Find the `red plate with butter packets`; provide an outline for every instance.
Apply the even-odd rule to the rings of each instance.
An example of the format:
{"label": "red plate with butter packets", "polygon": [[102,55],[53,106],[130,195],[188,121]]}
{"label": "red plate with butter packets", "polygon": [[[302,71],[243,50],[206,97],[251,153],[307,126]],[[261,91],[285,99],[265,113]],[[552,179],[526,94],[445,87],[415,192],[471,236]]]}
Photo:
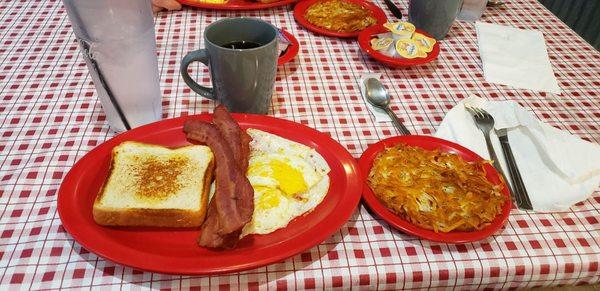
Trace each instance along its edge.
{"label": "red plate with butter packets", "polygon": [[[432,51],[428,53],[425,58],[418,58],[410,59],[399,57],[392,57],[385,55],[371,47],[371,39],[373,39],[375,35],[388,32],[390,31],[381,25],[375,25],[360,32],[358,36],[358,41],[360,48],[372,57],[380,62],[392,67],[406,67],[419,65],[431,62],[438,57],[440,50],[438,40],[434,45]],[[415,32],[420,33],[428,37],[434,38],[422,30],[416,28]]]}
{"label": "red plate with butter packets", "polygon": [[[374,194],[367,183],[370,171],[374,161],[378,154],[386,148],[402,143],[411,146],[419,147],[428,150],[437,150],[459,155],[463,159],[468,162],[480,161],[483,160],[480,156],[466,148],[452,142],[438,138],[427,136],[409,135],[411,136],[398,136],[382,140],[368,147],[359,160],[362,178],[365,184],[363,188],[363,199],[370,209],[377,215],[395,228],[409,234],[425,239],[433,241],[449,243],[462,243],[476,241],[487,238],[501,229],[507,220],[512,207],[509,191],[505,184],[502,193],[508,198],[502,208],[502,212],[496,216],[494,220],[487,226],[483,229],[469,232],[459,231],[451,231],[446,233],[425,229],[415,225],[389,210]],[[485,163],[484,168],[487,180],[496,185],[503,183],[498,173],[493,166]]]}
{"label": "red plate with butter packets", "polygon": [[286,227],[264,235],[248,235],[241,239],[236,248],[229,250],[214,250],[198,246],[196,240],[200,233],[200,228],[169,228],[105,227],[95,223],[92,212],[93,203],[109,172],[112,151],[114,147],[125,141],[137,141],[171,147],[190,145],[182,129],[185,119],[212,120],[210,113],[169,119],[140,127],[118,135],[95,148],[80,159],[64,178],[58,193],[58,210],[63,226],[78,243],[91,252],[114,262],[135,268],[154,272],[174,274],[208,274],[225,273],[246,270],[282,261],[320,243],[342,227],[354,212],[360,200],[363,185],[355,160],[344,147],[327,135],[309,127],[290,121],[262,115],[242,114],[232,114],[243,129],[256,128],[305,145],[314,149],[325,159],[329,166],[330,187],[324,199],[313,211],[295,218]]}
{"label": "red plate with butter packets", "polygon": [[[340,32],[331,30],[317,26],[309,22],[305,17],[306,12],[309,7],[316,3],[325,1],[323,0],[302,0],[294,8],[294,17],[298,23],[305,27],[305,28],[318,34],[329,36],[344,38],[353,38],[359,35],[360,31],[348,32]],[[380,8],[371,2],[363,0],[342,0],[344,1],[357,4],[370,11],[373,17],[376,19],[377,23],[372,26],[381,25],[387,22],[387,18],[385,12]]]}
{"label": "red plate with butter packets", "polygon": [[284,0],[267,3],[249,0],[227,0],[223,3],[214,3],[204,2],[200,0],[178,0],[178,2],[184,5],[196,7],[201,8],[217,10],[256,10],[288,5],[296,2],[299,0]]}

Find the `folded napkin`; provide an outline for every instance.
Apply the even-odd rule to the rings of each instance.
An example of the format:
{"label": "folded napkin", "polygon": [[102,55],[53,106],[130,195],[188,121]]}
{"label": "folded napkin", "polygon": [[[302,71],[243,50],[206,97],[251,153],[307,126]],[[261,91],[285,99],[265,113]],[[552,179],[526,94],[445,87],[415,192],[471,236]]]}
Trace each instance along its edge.
{"label": "folded napkin", "polygon": [[[513,153],[534,209],[538,211],[561,211],[569,208],[576,203],[587,199],[597,190],[600,183],[600,145],[588,142],[568,133],[555,128],[536,119],[534,115],[513,101],[500,101],[492,102],[475,97],[471,97],[462,101],[449,111],[434,136],[456,142],[472,150],[484,158],[489,159],[489,155],[485,142],[483,133],[477,128],[472,117],[464,108],[465,104],[483,108],[493,116],[495,121],[495,129],[508,129],[508,136]],[[500,144],[496,135],[492,130],[491,137],[494,148],[505,174],[509,174]]]}
{"label": "folded napkin", "polygon": [[523,89],[560,94],[561,90],[554,75],[548,55],[544,38],[541,32],[533,30],[523,30],[511,27],[480,22],[476,22],[475,27],[477,32],[480,56],[482,60],[484,75],[487,82],[501,84]]}

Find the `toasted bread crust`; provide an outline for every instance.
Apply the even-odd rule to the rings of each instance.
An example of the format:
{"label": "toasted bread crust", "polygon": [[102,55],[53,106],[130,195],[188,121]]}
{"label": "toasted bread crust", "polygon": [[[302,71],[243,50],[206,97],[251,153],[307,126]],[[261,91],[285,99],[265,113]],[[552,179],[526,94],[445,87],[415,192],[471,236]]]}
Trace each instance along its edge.
{"label": "toasted bread crust", "polygon": [[153,209],[135,208],[123,210],[119,209],[110,209],[94,208],[93,213],[94,219],[98,224],[106,226],[143,226],[166,227],[196,227],[201,225],[203,219],[203,215],[202,211],[197,212],[178,209]]}
{"label": "toasted bread crust", "polygon": [[197,222],[197,226],[199,226],[204,222],[207,212],[210,188],[213,178],[214,169],[215,165],[215,161],[213,157],[208,165],[204,175],[203,184],[204,185],[202,194],[199,214]]}
{"label": "toasted bread crust", "polygon": [[105,178],[101,188],[100,189],[94,201],[94,205],[93,206],[94,210],[95,210],[97,206],[102,199],[106,190],[110,177],[115,167],[115,163],[116,159],[114,153],[115,152],[111,153],[111,159],[107,177]]}
{"label": "toasted bread crust", "polygon": [[[200,202],[200,206],[198,211],[179,209],[156,209],[140,208],[120,209],[104,208],[100,206],[100,202],[104,193],[108,179],[102,187],[94,202],[93,209],[93,218],[97,224],[107,226],[140,226],[163,227],[199,227],[204,221],[207,211],[210,186],[212,181],[215,163],[213,157],[204,172],[203,185]],[[109,173],[111,172],[116,158],[112,157]]]}

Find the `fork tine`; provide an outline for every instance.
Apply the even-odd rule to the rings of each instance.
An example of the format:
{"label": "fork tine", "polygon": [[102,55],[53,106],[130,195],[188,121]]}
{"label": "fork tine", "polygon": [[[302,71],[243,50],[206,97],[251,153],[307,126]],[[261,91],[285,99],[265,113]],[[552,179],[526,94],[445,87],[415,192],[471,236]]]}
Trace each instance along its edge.
{"label": "fork tine", "polygon": [[475,112],[474,112],[472,107],[469,106],[465,106],[465,108],[471,115],[475,115]]}
{"label": "fork tine", "polygon": [[485,117],[490,119],[492,118],[491,114],[490,114],[485,110],[480,108],[480,109],[482,113]]}
{"label": "fork tine", "polygon": [[472,116],[472,117],[476,118],[479,116],[477,116],[478,114],[475,107],[467,106],[469,107],[465,107],[467,110]]}
{"label": "fork tine", "polygon": [[482,112],[480,108],[476,107],[473,108],[476,113],[476,116],[479,118],[485,118],[485,116]]}
{"label": "fork tine", "polygon": [[483,109],[480,108],[482,114],[484,118],[488,119],[492,119],[492,117],[488,112]]}
{"label": "fork tine", "polygon": [[485,110],[481,108],[477,108],[476,110],[482,115],[482,118],[491,119],[493,119],[493,117]]}

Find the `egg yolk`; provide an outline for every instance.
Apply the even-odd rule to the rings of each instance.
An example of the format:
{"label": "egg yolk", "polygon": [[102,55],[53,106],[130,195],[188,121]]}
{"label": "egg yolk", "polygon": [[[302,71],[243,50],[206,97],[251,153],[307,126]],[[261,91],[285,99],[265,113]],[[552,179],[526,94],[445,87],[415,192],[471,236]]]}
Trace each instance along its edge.
{"label": "egg yolk", "polygon": [[269,177],[277,181],[278,188],[289,197],[308,190],[308,186],[305,181],[302,172],[286,163],[286,162],[274,159],[265,164],[266,163],[258,163],[251,165],[248,170],[248,175],[258,175],[264,177]]}
{"label": "egg yolk", "polygon": [[263,193],[261,197],[259,198],[257,203],[257,207],[261,209],[268,209],[273,208],[279,206],[280,202],[280,196],[281,194],[279,190],[265,187],[259,187],[265,190],[261,190],[262,194]]}
{"label": "egg yolk", "polygon": [[279,187],[283,192],[289,196],[302,192],[306,191],[308,188],[306,183],[301,172],[300,171],[281,161],[277,160],[273,160],[268,163],[272,171],[272,178],[278,181]]}

